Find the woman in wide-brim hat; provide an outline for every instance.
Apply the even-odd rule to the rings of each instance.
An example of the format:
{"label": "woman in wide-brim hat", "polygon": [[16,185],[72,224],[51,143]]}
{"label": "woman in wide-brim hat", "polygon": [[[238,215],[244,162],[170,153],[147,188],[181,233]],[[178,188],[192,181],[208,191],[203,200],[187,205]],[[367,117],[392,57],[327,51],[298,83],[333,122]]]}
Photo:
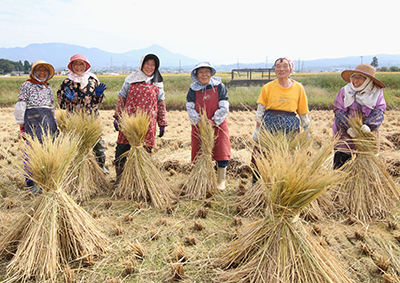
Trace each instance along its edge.
{"label": "woman in wide-brim hat", "polygon": [[[20,91],[14,111],[14,115],[18,124],[20,125],[20,138],[27,134],[40,140],[41,140],[43,135],[54,135],[57,131],[57,126],[55,117],[55,113],[53,92],[48,82],[54,75],[54,69],[52,65],[42,60],[39,60],[34,62],[31,69],[30,78],[21,85]],[[26,179],[26,184],[32,192],[40,192],[40,189],[35,187],[29,172],[27,172]]]}
{"label": "woman in wide-brim hat", "polygon": [[342,167],[347,160],[351,159],[351,153],[355,148],[352,140],[355,136],[355,130],[350,127],[348,122],[349,118],[358,115],[362,116],[363,123],[361,130],[367,132],[374,131],[378,132],[378,130],[383,121],[386,108],[386,104],[382,89],[386,87],[384,83],[375,77],[376,71],[374,67],[368,64],[362,64],[357,66],[354,70],[346,70],[342,72],[341,76],[348,84],[339,91],[334,101],[334,109],[335,119],[332,127],[334,136],[338,136],[339,140],[335,147],[334,164],[335,169]]}

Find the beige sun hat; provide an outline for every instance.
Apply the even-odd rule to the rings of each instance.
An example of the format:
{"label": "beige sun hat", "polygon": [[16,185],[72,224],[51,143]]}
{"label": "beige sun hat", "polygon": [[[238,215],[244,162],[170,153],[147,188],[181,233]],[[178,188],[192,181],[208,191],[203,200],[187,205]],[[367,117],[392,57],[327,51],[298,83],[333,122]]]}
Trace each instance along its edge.
{"label": "beige sun hat", "polygon": [[36,60],[32,65],[31,72],[31,76],[33,79],[33,73],[36,67],[40,66],[41,65],[45,66],[49,71],[49,75],[47,81],[51,79],[54,75],[54,67],[50,64],[43,60]]}
{"label": "beige sun hat", "polygon": [[383,82],[376,78],[375,77],[376,71],[374,67],[372,65],[368,64],[360,64],[353,70],[346,70],[341,73],[341,77],[347,82],[350,82],[350,78],[353,74],[357,73],[368,77],[372,79],[374,83],[382,88],[385,88],[386,86]]}

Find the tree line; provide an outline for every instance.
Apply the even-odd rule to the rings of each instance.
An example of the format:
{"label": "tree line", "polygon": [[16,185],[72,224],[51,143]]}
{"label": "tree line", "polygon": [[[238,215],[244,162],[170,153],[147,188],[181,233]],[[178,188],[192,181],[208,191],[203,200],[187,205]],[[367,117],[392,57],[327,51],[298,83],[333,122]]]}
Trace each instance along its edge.
{"label": "tree line", "polygon": [[29,74],[32,64],[27,61],[26,59],[23,64],[21,61],[15,62],[10,60],[4,59],[0,59],[0,74],[3,74],[17,72],[22,72],[25,74]]}
{"label": "tree line", "polygon": [[[0,59],[0,74],[2,75],[8,73],[12,73],[18,71],[18,72],[22,72],[25,74],[29,74],[31,69],[32,65],[29,61],[25,60],[23,64],[20,59],[18,62],[16,62],[6,59]],[[373,58],[370,64],[374,67],[377,68],[378,71],[383,72],[400,72],[400,68],[396,66],[386,67],[382,67],[378,68],[379,66],[377,57],[373,57]]]}
{"label": "tree line", "polygon": [[377,68],[378,71],[383,72],[399,72],[400,70],[400,68],[396,66],[392,66],[388,68],[389,67],[384,67],[378,68],[379,66],[378,62],[378,58],[377,57],[373,57],[371,63],[370,63],[373,67]]}

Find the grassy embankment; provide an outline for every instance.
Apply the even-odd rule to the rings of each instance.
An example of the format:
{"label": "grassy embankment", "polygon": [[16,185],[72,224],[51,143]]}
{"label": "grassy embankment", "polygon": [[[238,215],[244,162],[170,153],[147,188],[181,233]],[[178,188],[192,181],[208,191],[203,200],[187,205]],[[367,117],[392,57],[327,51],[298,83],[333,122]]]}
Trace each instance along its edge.
{"label": "grassy embankment", "polygon": [[[340,77],[340,73],[298,73],[291,77],[304,85],[307,94],[310,109],[328,110],[332,109],[333,101],[339,89],[347,83]],[[186,94],[192,81],[189,74],[176,75],[168,74],[164,74],[164,83],[166,95],[166,103],[168,109],[185,110]],[[252,86],[250,87],[233,87],[228,89],[231,108],[232,110],[249,109],[255,109],[256,102],[260,92],[261,86]],[[384,91],[386,101],[388,105],[388,109],[397,109],[400,105],[400,73],[380,73],[376,76],[388,86]],[[0,80],[0,107],[9,106],[14,105],[18,95],[20,86],[28,77],[2,77]],[[117,95],[120,90],[126,75],[111,76],[99,75],[99,79],[103,82],[107,84],[106,99],[102,106],[103,109],[113,109],[117,99]],[[55,95],[60,84],[65,77],[59,76],[54,78],[49,82]],[[221,76],[222,80],[226,85],[230,80],[230,73],[218,73],[217,76]]]}

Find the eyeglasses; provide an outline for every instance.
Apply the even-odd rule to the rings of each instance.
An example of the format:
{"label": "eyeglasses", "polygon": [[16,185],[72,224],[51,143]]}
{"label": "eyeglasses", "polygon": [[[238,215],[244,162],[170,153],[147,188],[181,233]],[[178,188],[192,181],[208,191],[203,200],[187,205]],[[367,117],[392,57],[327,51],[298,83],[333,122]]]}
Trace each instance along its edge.
{"label": "eyeglasses", "polygon": [[359,75],[353,75],[349,78],[352,80],[365,80],[366,78],[366,77]]}

